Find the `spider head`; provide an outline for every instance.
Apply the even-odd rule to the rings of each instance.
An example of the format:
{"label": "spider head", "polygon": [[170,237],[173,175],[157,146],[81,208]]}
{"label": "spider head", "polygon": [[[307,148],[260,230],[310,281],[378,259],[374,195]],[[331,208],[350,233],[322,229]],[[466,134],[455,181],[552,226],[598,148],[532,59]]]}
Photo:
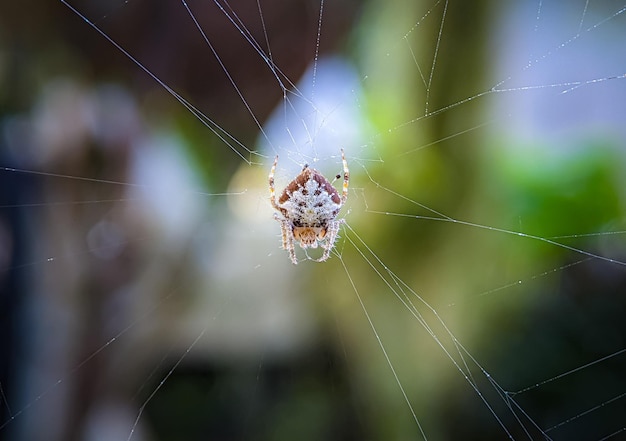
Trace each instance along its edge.
{"label": "spider head", "polygon": [[316,248],[319,240],[323,240],[326,235],[327,231],[325,227],[293,227],[293,233],[294,239],[300,243],[301,248],[308,248],[306,247]]}

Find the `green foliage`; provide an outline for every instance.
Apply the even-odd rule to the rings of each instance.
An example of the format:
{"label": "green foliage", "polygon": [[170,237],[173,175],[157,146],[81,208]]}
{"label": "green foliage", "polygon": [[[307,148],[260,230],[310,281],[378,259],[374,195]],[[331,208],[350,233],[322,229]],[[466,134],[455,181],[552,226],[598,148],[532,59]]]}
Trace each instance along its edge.
{"label": "green foliage", "polygon": [[493,170],[500,184],[490,190],[499,197],[507,212],[516,217],[521,229],[525,233],[548,238],[558,236],[600,232],[606,229],[609,224],[623,215],[624,209],[618,181],[621,171],[622,160],[615,150],[599,143],[591,143],[579,149],[564,151],[559,147],[534,148],[530,147],[505,147],[496,155]]}

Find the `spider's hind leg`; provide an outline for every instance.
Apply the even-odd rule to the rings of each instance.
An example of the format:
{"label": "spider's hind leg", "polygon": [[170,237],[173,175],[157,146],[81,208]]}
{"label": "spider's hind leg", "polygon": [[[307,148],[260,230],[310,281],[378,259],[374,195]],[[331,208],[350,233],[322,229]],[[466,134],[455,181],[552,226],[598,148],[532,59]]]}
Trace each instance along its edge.
{"label": "spider's hind leg", "polygon": [[295,253],[294,238],[292,228],[289,222],[283,219],[275,213],[275,219],[280,222],[281,227],[282,239],[282,248],[288,251],[290,259],[293,264],[299,264]]}
{"label": "spider's hind leg", "polygon": [[345,221],[344,219],[340,219],[329,223],[328,228],[327,235],[325,239],[325,243],[322,246],[324,250],[322,257],[316,260],[317,262],[321,262],[325,261],[329,258],[335,242],[337,238],[340,227]]}

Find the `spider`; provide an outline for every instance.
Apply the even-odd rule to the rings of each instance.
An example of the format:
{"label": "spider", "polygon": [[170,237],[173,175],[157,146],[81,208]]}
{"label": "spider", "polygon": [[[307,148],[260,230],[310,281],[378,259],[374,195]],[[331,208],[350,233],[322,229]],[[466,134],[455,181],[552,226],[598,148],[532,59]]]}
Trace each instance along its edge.
{"label": "spider", "polygon": [[[343,176],[343,190],[341,196],[331,183],[318,171],[305,164],[299,175],[287,185],[277,200],[275,196],[274,176],[278,160],[278,154],[275,159],[269,175],[270,203],[275,210],[274,217],[280,224],[282,235],[282,248],[288,250],[290,259],[294,264],[298,263],[295,252],[294,240],[298,242],[301,248],[315,248],[319,245],[324,249],[323,254],[317,261],[322,262],[327,260],[337,238],[340,226],[345,220],[336,218],[341,208],[347,200],[349,180],[349,168],[342,148]],[[337,174],[335,178],[339,179],[341,175]]]}

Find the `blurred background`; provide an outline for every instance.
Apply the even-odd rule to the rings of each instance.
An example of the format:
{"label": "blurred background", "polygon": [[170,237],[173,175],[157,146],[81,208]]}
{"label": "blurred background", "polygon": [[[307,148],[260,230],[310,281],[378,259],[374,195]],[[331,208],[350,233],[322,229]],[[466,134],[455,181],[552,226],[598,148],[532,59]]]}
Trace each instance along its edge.
{"label": "blurred background", "polygon": [[[181,1],[4,2],[0,14],[0,440],[373,440],[626,439],[626,324],[624,151],[626,111],[626,5],[615,2],[454,2],[266,0],[237,3],[188,1],[194,21]],[[330,177],[341,171],[340,148],[345,150],[351,173],[349,199],[341,214],[347,222],[330,260],[317,265],[299,249],[300,265],[293,266],[280,246],[279,229],[267,200],[267,176],[275,154],[281,155],[275,180],[281,190],[307,162]]]}

